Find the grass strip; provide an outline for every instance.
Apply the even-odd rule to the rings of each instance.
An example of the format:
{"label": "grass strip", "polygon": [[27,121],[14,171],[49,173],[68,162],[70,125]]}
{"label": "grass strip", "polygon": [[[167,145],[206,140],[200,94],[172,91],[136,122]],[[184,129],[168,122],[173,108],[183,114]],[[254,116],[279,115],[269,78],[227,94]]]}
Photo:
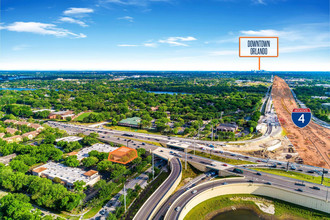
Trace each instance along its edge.
{"label": "grass strip", "polygon": [[256,164],[256,163],[248,161],[242,160],[233,159],[222,157],[212,154],[211,155],[208,153],[197,151],[194,153],[198,156],[199,156],[207,158],[218,161],[234,165],[251,164]]}
{"label": "grass strip", "polygon": [[[241,208],[247,209],[251,209],[259,215],[262,215],[270,219],[274,215],[267,214],[262,212],[253,201],[243,200],[243,198],[254,198],[259,200],[266,199],[273,202],[275,208],[275,212],[274,216],[278,218],[275,219],[310,219],[314,220],[323,219],[329,219],[330,215],[325,213],[314,210],[307,209],[304,207],[283,201],[267,197],[251,195],[249,194],[239,194],[237,195],[227,195],[215,197],[205,201],[201,203],[196,206],[185,216],[184,220],[198,220],[209,219],[209,214],[216,211],[227,211],[232,209],[225,209],[233,206],[238,209]],[[205,217],[208,215],[208,218]]]}
{"label": "grass strip", "polygon": [[[309,182],[320,184],[321,184],[321,176],[313,176],[306,174],[298,172],[275,169],[259,168],[255,168],[252,170],[261,171],[267,173],[273,174],[299,180]],[[330,186],[330,178],[324,178],[323,185]]]}

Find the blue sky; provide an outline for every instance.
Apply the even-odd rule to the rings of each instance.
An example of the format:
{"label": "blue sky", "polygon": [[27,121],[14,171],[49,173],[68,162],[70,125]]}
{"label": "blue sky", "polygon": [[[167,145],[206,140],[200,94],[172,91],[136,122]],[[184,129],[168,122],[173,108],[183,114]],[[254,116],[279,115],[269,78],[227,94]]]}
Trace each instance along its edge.
{"label": "blue sky", "polygon": [[330,71],[330,45],[329,0],[324,0],[41,0],[1,0],[0,36],[0,69],[5,70],[249,70],[258,68],[258,58],[238,58],[238,36],[278,36],[280,44],[279,58],[261,58],[261,68],[267,70],[317,70]]}

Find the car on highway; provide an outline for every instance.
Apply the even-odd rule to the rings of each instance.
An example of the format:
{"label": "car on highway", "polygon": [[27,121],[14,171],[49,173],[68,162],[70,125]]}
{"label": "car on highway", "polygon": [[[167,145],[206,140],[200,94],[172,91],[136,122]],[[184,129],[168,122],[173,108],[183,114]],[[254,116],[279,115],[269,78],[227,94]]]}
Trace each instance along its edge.
{"label": "car on highway", "polygon": [[224,182],[223,185],[228,185],[228,183],[226,182]]}
{"label": "car on highway", "polygon": [[233,172],[240,174],[243,174],[243,171],[241,169],[235,168],[234,167]]}
{"label": "car on highway", "polygon": [[197,193],[197,190],[194,190],[190,193],[194,194]]}
{"label": "car on highway", "polygon": [[320,188],[316,186],[312,186],[314,187],[310,187],[311,189],[320,190]]}
{"label": "car on highway", "polygon": [[265,182],[266,185],[272,185],[272,183],[270,182]]}
{"label": "car on highway", "polygon": [[229,166],[226,164],[222,164],[222,166]]}
{"label": "car on highway", "polygon": [[142,143],[142,145],[145,145],[145,143]]}
{"label": "car on highway", "polygon": [[250,179],[251,180],[246,181],[249,182],[253,183],[254,181]]}
{"label": "car on highway", "polygon": [[310,174],[314,173],[314,170],[308,170],[307,173],[312,173]]}
{"label": "car on highway", "polygon": [[305,184],[304,183],[296,182],[295,181],[295,185],[301,186],[305,186]]}
{"label": "car on highway", "polygon": [[255,174],[261,176],[263,175],[259,172],[258,172]]}
{"label": "car on highway", "polygon": [[189,156],[189,159],[193,159],[193,157],[191,156]]}
{"label": "car on highway", "polygon": [[303,190],[299,188],[297,189],[296,190],[296,191],[301,192],[303,192]]}
{"label": "car on highway", "polygon": [[179,212],[181,209],[181,207],[179,206],[175,208],[175,211]]}

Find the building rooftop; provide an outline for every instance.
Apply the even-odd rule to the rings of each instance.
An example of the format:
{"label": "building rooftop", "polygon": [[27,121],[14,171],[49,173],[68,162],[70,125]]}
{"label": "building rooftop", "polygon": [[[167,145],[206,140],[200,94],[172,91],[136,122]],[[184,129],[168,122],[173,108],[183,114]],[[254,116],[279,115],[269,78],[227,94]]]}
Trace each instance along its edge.
{"label": "building rooftop", "polygon": [[60,178],[61,180],[69,184],[69,185],[73,185],[74,182],[79,181],[83,181],[87,184],[96,177],[98,172],[96,171],[87,172],[81,169],[77,168],[68,167],[64,165],[59,163],[50,162],[46,164],[33,170],[33,172],[40,173],[46,176],[50,179],[52,179],[56,177]]}
{"label": "building rooftop", "polygon": [[118,123],[128,124],[135,125],[139,125],[140,121],[141,123],[141,118],[139,117],[134,117],[130,118],[123,119]]}
{"label": "building rooftop", "polygon": [[71,142],[78,141],[84,139],[82,137],[72,136],[67,136],[69,137],[65,137],[57,139],[56,138],[56,142],[63,141],[67,142]]}
{"label": "building rooftop", "polygon": [[137,152],[135,149],[130,148],[123,146],[109,153],[109,155],[108,160],[114,162],[119,163],[126,164],[130,162],[136,158],[138,157]]}
{"label": "building rooftop", "polygon": [[92,147],[87,147],[80,150],[76,155],[78,160],[82,160],[84,158],[89,156],[89,154],[88,153],[94,150],[99,151],[97,152],[102,152],[107,153],[111,152],[117,149],[117,147],[113,147],[107,144],[103,144],[97,143],[91,146]]}

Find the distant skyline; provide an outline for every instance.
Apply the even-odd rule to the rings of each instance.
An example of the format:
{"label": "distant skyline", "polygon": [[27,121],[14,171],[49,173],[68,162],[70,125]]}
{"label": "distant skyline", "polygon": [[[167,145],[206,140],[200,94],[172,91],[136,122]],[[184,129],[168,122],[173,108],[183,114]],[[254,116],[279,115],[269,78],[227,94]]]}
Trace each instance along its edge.
{"label": "distant skyline", "polygon": [[231,70],[235,71],[254,70],[258,68],[258,58],[238,58],[238,36],[279,36],[279,58],[261,58],[261,69],[273,71],[330,71],[330,27],[329,0],[162,0],[42,0],[17,1],[1,0],[0,35],[0,70],[175,70]]}

